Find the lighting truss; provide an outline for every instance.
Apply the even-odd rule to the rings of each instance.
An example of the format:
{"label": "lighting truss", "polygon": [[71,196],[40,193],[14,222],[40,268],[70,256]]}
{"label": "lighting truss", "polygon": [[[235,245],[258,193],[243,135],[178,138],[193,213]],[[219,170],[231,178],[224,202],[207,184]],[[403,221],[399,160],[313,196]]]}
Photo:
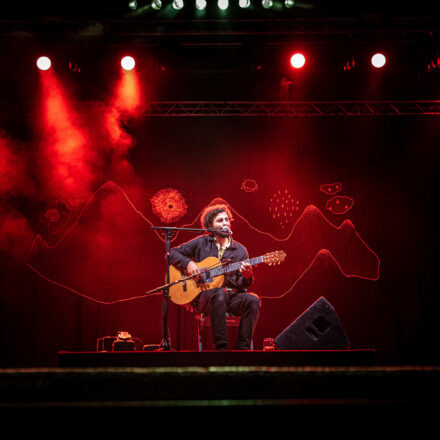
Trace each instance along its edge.
{"label": "lighting truss", "polygon": [[316,101],[278,102],[260,101],[256,102],[244,101],[231,101],[227,102],[213,101],[156,101],[151,103],[144,115],[149,116],[177,117],[204,116],[234,116],[254,117],[258,116],[281,117],[326,116],[398,116],[421,115],[440,115],[440,101]]}

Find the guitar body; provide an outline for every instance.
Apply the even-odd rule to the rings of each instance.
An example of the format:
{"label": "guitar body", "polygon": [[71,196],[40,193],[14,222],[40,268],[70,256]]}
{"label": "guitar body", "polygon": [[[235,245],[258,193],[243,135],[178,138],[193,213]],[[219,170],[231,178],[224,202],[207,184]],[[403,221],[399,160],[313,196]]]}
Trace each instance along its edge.
{"label": "guitar body", "polygon": [[262,256],[229,264],[223,267],[220,260],[215,257],[208,257],[197,264],[201,275],[197,281],[177,269],[171,265],[170,270],[169,294],[172,302],[179,305],[184,305],[189,303],[197,297],[202,291],[221,287],[224,282],[224,274],[239,270],[244,261],[251,266],[256,264],[265,263],[269,265],[279,264],[285,259],[286,255],[284,251],[273,251]]}
{"label": "guitar body", "polygon": [[[180,305],[184,305],[189,303],[197,297],[202,291],[223,286],[224,279],[224,275],[220,275],[210,278],[209,273],[210,268],[221,266],[221,263],[219,259],[215,257],[207,257],[207,258],[198,263],[196,263],[200,271],[208,270],[202,274],[203,279],[199,283],[203,283],[203,287],[200,287],[198,282],[193,279],[188,279],[171,286],[170,285],[169,292],[170,298],[173,303]],[[170,282],[173,283],[188,276],[171,265],[170,268]]]}

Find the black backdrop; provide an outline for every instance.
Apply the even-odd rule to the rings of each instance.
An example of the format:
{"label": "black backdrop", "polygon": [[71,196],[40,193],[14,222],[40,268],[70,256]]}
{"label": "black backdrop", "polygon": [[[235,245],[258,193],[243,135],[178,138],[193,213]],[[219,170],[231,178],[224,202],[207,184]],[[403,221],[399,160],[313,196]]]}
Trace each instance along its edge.
{"label": "black backdrop", "polygon": [[[97,338],[125,330],[147,343],[159,343],[162,336],[162,301],[160,296],[143,297],[143,292],[162,284],[165,270],[164,243],[160,236],[150,230],[150,225],[198,226],[198,216],[203,207],[218,198],[230,204],[234,214],[234,238],[246,245],[251,256],[279,249],[287,251],[287,261],[276,267],[258,266],[253,290],[262,297],[262,309],[254,340],[258,350],[264,337],[274,337],[322,295],[334,306],[354,348],[376,348],[379,362],[388,363],[436,362],[438,358],[437,329],[437,215],[438,123],[434,117],[348,117],[283,118],[261,117],[137,117],[124,126],[133,143],[117,161],[108,158],[95,166],[95,179],[88,195],[75,205],[45,195],[43,181],[34,176],[30,191],[17,182],[2,193],[2,266],[0,302],[1,366],[29,366],[54,365],[57,350],[94,350]],[[195,350],[195,322],[190,312],[170,304],[169,324],[172,347],[179,350]],[[167,223],[153,211],[151,200],[162,189],[178,191],[186,206],[177,220]],[[326,203],[332,196],[320,190],[321,185],[340,182],[343,190],[333,195],[350,197],[355,203],[346,213],[336,213],[326,208]],[[273,216],[275,206],[289,215],[283,225]],[[289,195],[290,208],[280,206],[274,198]],[[50,223],[49,208],[66,215]],[[173,238],[173,245],[193,237],[182,233]],[[20,156],[20,145],[8,146]],[[32,145],[32,136],[24,136],[27,143]],[[22,181],[26,172],[15,176]]]}

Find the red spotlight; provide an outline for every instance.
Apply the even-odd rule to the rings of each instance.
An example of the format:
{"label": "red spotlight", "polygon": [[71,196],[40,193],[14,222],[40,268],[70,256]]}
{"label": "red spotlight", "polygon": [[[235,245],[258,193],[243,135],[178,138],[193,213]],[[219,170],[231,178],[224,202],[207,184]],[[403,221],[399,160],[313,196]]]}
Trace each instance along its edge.
{"label": "red spotlight", "polygon": [[115,102],[118,109],[123,111],[134,112],[140,103],[140,86],[138,77],[135,71],[131,71],[127,72],[123,72],[117,86],[116,102]]}
{"label": "red spotlight", "polygon": [[41,164],[42,175],[52,196],[65,200],[83,194],[87,194],[94,177],[90,164],[92,153],[87,148],[87,135],[77,123],[78,117],[72,106],[69,98],[62,85],[50,69],[46,74],[40,75],[41,79],[42,105],[40,113],[42,125],[41,129],[44,141],[42,145],[42,152],[45,158],[45,162]]}
{"label": "red spotlight", "polygon": [[302,68],[305,64],[306,60],[305,56],[301,53],[296,53],[292,55],[290,59],[290,63],[293,68],[298,69]]}
{"label": "red spotlight", "polygon": [[371,63],[374,67],[378,69],[383,67],[386,63],[386,57],[381,53],[375,53],[371,58]]}
{"label": "red spotlight", "polygon": [[51,68],[51,59],[46,56],[42,56],[38,58],[36,63],[38,68],[41,70],[45,71]]}
{"label": "red spotlight", "polygon": [[132,70],[135,66],[135,61],[133,57],[129,56],[124,56],[121,60],[121,67],[125,70]]}

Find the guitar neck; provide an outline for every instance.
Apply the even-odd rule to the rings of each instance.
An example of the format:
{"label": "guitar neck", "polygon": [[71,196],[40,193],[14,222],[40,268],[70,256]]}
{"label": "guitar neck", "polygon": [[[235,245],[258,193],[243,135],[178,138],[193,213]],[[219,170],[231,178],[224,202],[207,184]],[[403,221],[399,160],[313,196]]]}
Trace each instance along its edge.
{"label": "guitar neck", "polygon": [[221,266],[211,269],[210,268],[210,272],[211,276],[216,276],[224,274],[235,271],[240,269],[242,263],[245,262],[251,265],[259,264],[263,262],[263,258],[264,257],[261,256],[257,257],[242,261],[229,264],[226,266]]}

